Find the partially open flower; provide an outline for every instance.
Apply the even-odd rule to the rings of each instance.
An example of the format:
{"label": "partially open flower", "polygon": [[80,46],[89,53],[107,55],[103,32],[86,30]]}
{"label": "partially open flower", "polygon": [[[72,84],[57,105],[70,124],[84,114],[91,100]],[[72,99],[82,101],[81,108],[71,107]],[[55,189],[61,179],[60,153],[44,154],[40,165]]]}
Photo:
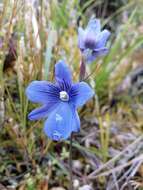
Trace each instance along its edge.
{"label": "partially open flower", "polygon": [[87,63],[91,63],[93,61],[99,56],[106,55],[108,52],[108,48],[106,47],[105,46],[108,39],[110,35],[110,33],[109,31],[105,29],[106,30],[101,31],[100,21],[99,19],[91,18],[85,30],[82,29],[84,28],[79,27],[78,30],[78,45],[80,49],[83,56]]}

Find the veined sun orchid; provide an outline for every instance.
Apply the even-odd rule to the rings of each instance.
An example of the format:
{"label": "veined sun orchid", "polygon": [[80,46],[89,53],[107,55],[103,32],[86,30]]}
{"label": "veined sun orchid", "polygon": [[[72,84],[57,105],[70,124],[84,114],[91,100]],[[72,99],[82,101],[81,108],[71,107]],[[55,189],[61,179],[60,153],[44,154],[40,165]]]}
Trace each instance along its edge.
{"label": "veined sun orchid", "polygon": [[106,47],[105,46],[108,39],[110,35],[110,33],[109,31],[105,29],[106,30],[101,31],[100,21],[99,19],[91,18],[89,21],[87,26],[85,30],[82,29],[84,28],[79,27],[78,30],[78,45],[84,58],[87,63],[91,63],[93,61],[99,56],[106,55],[108,52],[108,48]]}
{"label": "veined sun orchid", "polygon": [[42,104],[41,108],[34,109],[28,116],[30,120],[36,120],[42,118],[47,118],[45,122],[44,129],[45,134],[51,139],[57,141],[61,140],[66,139],[70,136],[72,132],[78,132],[80,128],[80,120],[76,109],[86,103],[94,94],[93,90],[90,87],[87,83],[83,82],[73,83],[71,74],[70,70],[64,61],[59,61],[55,66],[55,84],[47,81],[34,81],[30,83],[26,90],[26,94],[29,100],[33,102]]}

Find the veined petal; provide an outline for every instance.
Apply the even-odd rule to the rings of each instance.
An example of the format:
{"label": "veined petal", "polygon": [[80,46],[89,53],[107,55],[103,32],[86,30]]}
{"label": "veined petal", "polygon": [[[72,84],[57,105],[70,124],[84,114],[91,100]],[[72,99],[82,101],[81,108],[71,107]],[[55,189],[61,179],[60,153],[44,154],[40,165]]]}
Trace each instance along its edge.
{"label": "veined petal", "polygon": [[96,45],[96,49],[105,47],[107,41],[111,33],[107,30],[104,30],[99,34],[98,39]]}
{"label": "veined petal", "polygon": [[80,124],[79,123],[79,122],[76,114],[72,108],[69,103],[67,103],[61,102],[55,110],[51,112],[48,118],[45,123],[44,130],[45,134],[51,139],[57,141],[61,140],[66,139],[71,135],[72,131],[78,131],[79,126],[75,126]]}
{"label": "veined petal", "polygon": [[80,26],[78,29],[78,45],[81,50],[84,50],[85,46],[84,43],[85,32]]}
{"label": "veined petal", "polygon": [[97,56],[98,55],[92,53],[85,58],[87,63],[88,64],[89,64],[96,60]]}
{"label": "veined petal", "polygon": [[72,81],[72,77],[71,72],[69,68],[66,63],[62,60],[60,60],[57,64],[56,62],[55,69],[55,76],[56,80],[58,83],[60,87],[60,89],[65,90],[69,89],[71,87]]}
{"label": "veined petal", "polygon": [[96,59],[96,55],[94,55],[94,51],[90,49],[85,49],[83,52],[84,59],[85,59],[87,63],[91,63],[92,62]]}
{"label": "veined petal", "polygon": [[28,118],[31,120],[36,120],[47,117],[49,113],[55,109],[56,107],[57,105],[58,107],[58,103],[54,104],[52,103],[47,104],[49,105],[45,105],[39,108],[37,108],[32,111],[28,114]]}
{"label": "veined petal", "polygon": [[71,72],[69,68],[66,63],[62,60],[60,60],[57,64],[56,62],[55,69],[55,77],[57,81],[61,80],[59,81],[64,80],[70,82],[72,81],[72,77]]}
{"label": "veined petal", "polygon": [[73,85],[70,92],[71,101],[75,106],[76,108],[81,106],[85,104],[94,94],[93,90],[91,88],[87,83],[83,82],[79,82],[79,83]]}
{"label": "veined petal", "polygon": [[53,103],[53,104],[58,102],[59,100],[59,95],[60,89],[55,85],[46,81],[34,81],[30,83],[26,90],[26,94],[29,100],[36,103],[48,104],[49,102]]}
{"label": "veined petal", "polygon": [[87,30],[90,36],[90,32],[94,32],[95,35],[99,34],[100,30],[101,30],[100,21],[99,19],[91,18],[88,23],[86,30]]}
{"label": "veined petal", "polygon": [[96,57],[106,55],[108,52],[109,51],[108,48],[104,47],[105,48],[94,49],[94,50],[92,54],[92,55]]}
{"label": "veined petal", "polygon": [[90,63],[96,60],[97,57],[106,55],[109,51],[108,48],[104,47],[104,48],[95,49],[91,51],[85,50],[84,55],[85,59],[87,63]]}

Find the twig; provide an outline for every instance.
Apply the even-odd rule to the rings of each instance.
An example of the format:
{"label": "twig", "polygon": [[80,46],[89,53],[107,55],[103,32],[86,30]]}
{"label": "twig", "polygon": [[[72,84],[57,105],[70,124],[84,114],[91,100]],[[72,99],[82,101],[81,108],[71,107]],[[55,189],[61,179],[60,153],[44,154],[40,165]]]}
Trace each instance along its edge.
{"label": "twig", "polygon": [[142,140],[143,140],[143,135],[142,135],[139,137],[132,143],[126,148],[116,156],[110,160],[105,164],[98,169],[99,170],[94,171],[90,174],[89,175],[88,177],[91,178],[96,175],[104,169],[108,167],[117,160],[128,151]]}
{"label": "twig", "polygon": [[108,171],[107,171],[95,176],[91,176],[87,178],[89,179],[95,179],[99,177],[106,176],[110,175],[112,172],[116,172],[123,169],[124,168],[139,161],[143,160],[143,155],[142,153],[139,157],[135,158],[128,162],[119,166],[115,167],[115,168]]}
{"label": "twig", "polygon": [[[116,190],[119,190],[119,186],[118,183],[117,178],[114,172],[112,172],[113,180],[113,181],[115,184],[114,183],[115,186],[113,187],[116,187]],[[110,188],[110,190],[111,190],[111,189]]]}

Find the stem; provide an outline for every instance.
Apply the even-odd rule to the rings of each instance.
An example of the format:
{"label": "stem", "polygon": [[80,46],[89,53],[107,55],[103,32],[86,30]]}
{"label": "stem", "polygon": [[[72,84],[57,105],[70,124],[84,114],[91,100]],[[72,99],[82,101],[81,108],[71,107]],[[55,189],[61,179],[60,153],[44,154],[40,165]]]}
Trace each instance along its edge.
{"label": "stem", "polygon": [[98,72],[100,68],[100,65],[95,65],[95,69],[94,67],[92,71],[84,80],[85,81],[89,79],[89,77],[91,77],[95,72],[96,70]]}
{"label": "stem", "polygon": [[69,167],[70,179],[69,190],[73,190],[73,180],[72,167],[72,135],[71,133],[70,142],[70,149],[69,162]]}
{"label": "stem", "polygon": [[81,59],[80,68],[80,72],[79,81],[80,81],[84,80],[86,72],[86,67],[85,63],[83,59]]}

